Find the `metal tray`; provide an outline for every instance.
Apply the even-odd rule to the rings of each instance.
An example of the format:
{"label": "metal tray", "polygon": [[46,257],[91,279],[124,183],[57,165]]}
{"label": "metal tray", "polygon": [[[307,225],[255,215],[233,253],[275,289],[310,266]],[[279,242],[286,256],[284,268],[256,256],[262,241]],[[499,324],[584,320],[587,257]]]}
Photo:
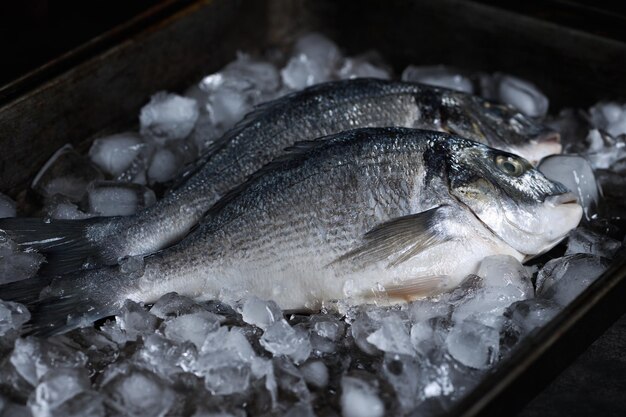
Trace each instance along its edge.
{"label": "metal tray", "polygon": [[[19,198],[18,193],[26,188],[38,169],[57,148],[68,142],[79,146],[100,133],[133,125],[139,110],[153,92],[164,89],[180,92],[201,76],[216,70],[234,58],[236,50],[256,51],[270,47],[285,47],[300,33],[313,30],[327,34],[351,54],[376,49],[398,70],[409,64],[448,64],[476,70],[509,72],[532,80],[550,97],[552,112],[564,106],[588,106],[601,99],[625,99],[626,83],[622,70],[626,67],[626,44],[472,1],[438,0],[337,1],[327,0],[189,0],[168,2],[167,8],[151,9],[132,22],[103,35],[96,40],[0,91],[0,191]],[[626,257],[623,252],[611,268],[552,322],[533,337],[528,339],[449,414],[454,416],[511,415],[537,393],[626,310]]]}

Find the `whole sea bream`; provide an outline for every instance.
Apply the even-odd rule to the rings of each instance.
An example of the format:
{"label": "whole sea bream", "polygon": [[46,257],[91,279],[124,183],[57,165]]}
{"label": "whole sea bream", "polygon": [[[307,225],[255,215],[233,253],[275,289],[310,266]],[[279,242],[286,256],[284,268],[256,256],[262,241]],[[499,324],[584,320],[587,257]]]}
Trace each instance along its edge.
{"label": "whole sea bream", "polygon": [[155,204],[132,216],[44,222],[39,219],[1,219],[0,228],[24,249],[34,249],[46,254],[47,262],[42,268],[49,274],[62,274],[88,266],[117,263],[121,257],[153,253],[181,239],[220,198],[294,143],[359,127],[406,127],[445,131],[537,160],[542,156],[561,151],[557,135],[512,108],[459,92],[419,84],[371,79],[356,79],[321,84],[261,106],[215,144],[181,185]]}
{"label": "whole sea bream", "polygon": [[551,182],[521,157],[457,136],[430,131],[396,128],[354,130],[299,144],[227,196],[211,210],[205,222],[179,244],[148,257],[141,262],[130,261],[117,266],[94,269],[55,279],[39,298],[44,281],[41,277],[0,287],[0,298],[28,303],[32,316],[30,330],[41,335],[61,332],[117,312],[126,299],[148,303],[171,291],[198,299],[221,299],[230,301],[251,295],[274,300],[284,309],[315,309],[326,301],[346,298],[355,304],[373,300],[392,303],[422,297],[454,287],[467,275],[475,272],[483,257],[502,253],[520,260],[550,249],[578,224],[583,210],[561,184]]}

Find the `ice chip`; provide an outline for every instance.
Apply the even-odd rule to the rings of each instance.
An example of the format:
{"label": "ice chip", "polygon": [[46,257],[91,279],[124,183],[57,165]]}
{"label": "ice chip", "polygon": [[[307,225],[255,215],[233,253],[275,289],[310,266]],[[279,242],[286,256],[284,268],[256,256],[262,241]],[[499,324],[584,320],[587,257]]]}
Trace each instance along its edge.
{"label": "ice chip", "polygon": [[194,99],[164,92],[159,92],[152,96],[150,102],[144,106],[141,110],[140,116],[141,134],[160,143],[170,140],[182,139],[188,136],[191,132],[199,116],[198,104]]}
{"label": "ice chip", "polygon": [[449,354],[464,365],[477,369],[486,369],[496,362],[499,354],[500,334],[498,330],[470,318],[458,323],[456,323],[450,332],[446,340],[446,344]]}
{"label": "ice chip", "polygon": [[547,114],[549,102],[547,97],[533,84],[528,81],[508,75],[500,74],[494,74],[494,81],[496,84],[497,97],[494,97],[500,101],[509,104],[516,108],[526,115],[532,117],[542,117]]}
{"label": "ice chip", "polygon": [[328,369],[322,361],[318,360],[315,360],[304,363],[300,368],[302,374],[307,383],[317,388],[323,388],[327,386],[329,379],[329,374]]}
{"label": "ice chip", "polygon": [[375,331],[366,338],[367,342],[375,346],[382,351],[390,353],[394,353],[408,355],[414,355],[415,353],[411,343],[409,334],[404,323],[400,322],[395,317],[387,317],[382,320],[380,328]]}
{"label": "ice chip", "polygon": [[581,156],[575,155],[553,155],[543,159],[538,166],[538,170],[551,180],[561,183],[577,196],[579,202],[582,206],[584,211],[584,215],[587,220],[591,219],[596,209],[599,199],[599,195],[595,176],[592,168],[588,160]]}
{"label": "ice chip", "polygon": [[202,311],[181,316],[167,320],[164,324],[164,334],[168,339],[179,342],[190,341],[200,350],[208,334],[218,329],[220,325],[220,317],[207,311]]}
{"label": "ice chip", "polygon": [[410,335],[411,344],[416,351],[421,354],[424,355],[433,349],[440,349],[447,336],[449,329],[449,323],[446,319],[440,318],[432,318],[426,321],[420,321],[415,323],[411,326]]}
{"label": "ice chip", "polygon": [[430,66],[419,66],[409,65],[402,73],[401,78],[403,81],[416,82],[463,92],[473,94],[474,90],[472,81],[458,69],[442,65]]}
{"label": "ice chip", "polygon": [[260,339],[260,344],[269,352],[276,356],[280,356],[284,355],[288,356],[296,363],[300,363],[306,360],[309,356],[311,351],[311,347],[308,335],[304,330],[298,328],[294,328],[289,325],[286,320],[280,319],[269,326]]}
{"label": "ice chip", "polygon": [[45,340],[33,337],[18,338],[15,343],[15,347],[10,357],[10,361],[21,376],[32,385],[36,386],[40,378],[47,374],[51,369],[68,368],[80,368],[84,367],[87,359],[86,355],[82,352],[74,350],[52,339]]}
{"label": "ice chip", "polygon": [[24,305],[14,302],[0,300],[0,337],[4,336],[11,330],[19,330],[23,324],[27,322],[30,318],[30,313]]}
{"label": "ice chip", "polygon": [[16,203],[9,197],[1,193],[0,194],[0,218],[16,217]]}
{"label": "ice chip", "polygon": [[88,184],[92,181],[103,179],[102,173],[97,169],[87,160],[76,152],[71,145],[68,144],[57,150],[41,169],[35,177],[31,185],[33,189],[46,198],[50,198],[56,195],[60,195],[65,197],[74,202],[80,201],[86,191]]}
{"label": "ice chip", "polygon": [[87,204],[90,212],[103,216],[124,216],[133,214],[140,210],[153,204],[156,200],[154,192],[148,188],[137,184],[123,183],[119,183],[111,181],[97,181],[91,183],[88,188],[87,195]]}
{"label": "ice chip", "polygon": [[126,132],[97,139],[95,139],[89,151],[89,156],[92,162],[100,168],[104,172],[114,177],[118,176],[131,166],[132,162],[139,156],[143,148],[146,146],[137,134],[130,132]]}
{"label": "ice chip", "polygon": [[586,141],[590,146],[584,153],[594,169],[606,169],[610,167],[616,162],[626,157],[626,135],[621,135],[617,137],[613,137],[603,131],[596,129],[591,129],[586,137]]}
{"label": "ice chip", "polygon": [[368,354],[373,355],[380,351],[379,349],[367,340],[369,336],[381,327],[383,319],[389,317],[394,317],[398,320],[403,320],[392,310],[388,310],[365,307],[358,309],[350,330],[357,346],[364,352]]}
{"label": "ice chip", "polygon": [[621,246],[620,242],[607,236],[599,234],[591,230],[582,227],[578,227],[570,232],[568,237],[567,248],[565,255],[570,255],[579,253],[583,253],[612,259]]}
{"label": "ice chip", "polygon": [[344,376],[341,380],[341,398],[340,402],[343,417],[383,417],[385,410],[384,405],[378,395],[377,389],[372,386],[368,383],[355,377]]}
{"label": "ice chip", "polygon": [[194,373],[200,376],[204,377],[205,386],[208,391],[215,395],[228,395],[244,391],[248,388],[250,382],[251,372],[251,364],[240,357],[237,353],[226,350],[221,350],[208,354],[201,355],[194,367]]}
{"label": "ice chip", "polygon": [[127,373],[119,374],[108,381],[103,388],[103,391],[108,398],[107,403],[111,404],[113,408],[119,410],[124,413],[136,417],[158,416],[163,417],[170,414],[175,407],[176,397],[175,393],[159,378],[154,374],[146,370],[138,369],[132,369]]}
{"label": "ice chip", "polygon": [[283,317],[282,311],[274,301],[265,301],[253,296],[244,301],[242,308],[242,317],[245,322],[256,326],[266,331],[269,326]]}
{"label": "ice chip", "polygon": [[309,402],[311,396],[303,376],[299,369],[295,367],[291,361],[285,357],[278,357],[273,359],[274,370],[279,389],[282,395],[301,401]]}
{"label": "ice chip", "polygon": [[564,306],[571,302],[602,274],[608,267],[610,263],[606,258],[587,254],[574,254],[551,260],[545,264],[538,274],[536,283],[537,291],[537,297],[545,298],[553,300],[559,304]]}

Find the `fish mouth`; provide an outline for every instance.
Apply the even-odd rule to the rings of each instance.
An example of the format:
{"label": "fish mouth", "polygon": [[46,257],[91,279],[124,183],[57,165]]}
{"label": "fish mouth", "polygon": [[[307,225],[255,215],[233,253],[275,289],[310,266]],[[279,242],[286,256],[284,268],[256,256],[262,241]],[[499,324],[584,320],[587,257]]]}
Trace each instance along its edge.
{"label": "fish mouth", "polygon": [[572,204],[579,204],[577,196],[571,192],[567,192],[561,194],[550,196],[545,199],[546,203],[554,207],[561,205]]}

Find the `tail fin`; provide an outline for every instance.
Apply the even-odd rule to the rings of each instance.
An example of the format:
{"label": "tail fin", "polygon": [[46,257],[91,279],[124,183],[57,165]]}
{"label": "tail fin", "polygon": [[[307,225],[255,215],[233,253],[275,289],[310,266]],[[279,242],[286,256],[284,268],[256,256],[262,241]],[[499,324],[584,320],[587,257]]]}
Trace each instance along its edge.
{"label": "tail fin", "polygon": [[60,275],[79,270],[89,264],[107,264],[114,263],[117,259],[112,259],[103,252],[103,248],[97,246],[97,242],[89,239],[89,229],[99,226],[104,227],[111,224],[111,218],[96,218],[81,220],[55,220],[48,222],[35,218],[5,218],[0,220],[0,231],[4,231],[21,249],[33,249],[45,255],[47,261],[40,267],[39,275]]}
{"label": "tail fin", "polygon": [[27,334],[42,336],[49,336],[66,332],[111,315],[115,314],[119,308],[119,296],[133,282],[122,282],[124,277],[117,267],[106,267],[99,269],[79,272],[55,279],[38,277],[8,284],[0,285],[0,299],[18,302],[26,305],[31,314],[31,319],[23,326],[23,331]]}

